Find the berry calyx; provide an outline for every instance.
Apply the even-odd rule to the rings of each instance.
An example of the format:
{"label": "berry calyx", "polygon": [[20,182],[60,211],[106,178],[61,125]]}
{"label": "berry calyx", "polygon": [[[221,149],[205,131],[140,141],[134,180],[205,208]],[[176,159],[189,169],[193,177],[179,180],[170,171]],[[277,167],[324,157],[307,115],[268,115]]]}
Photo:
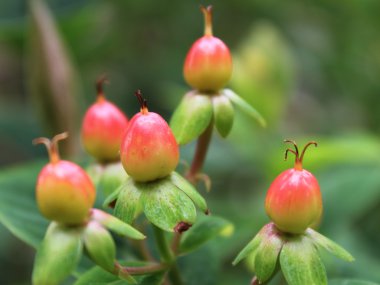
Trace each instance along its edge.
{"label": "berry calyx", "polygon": [[285,161],[289,152],[293,153],[296,158],[294,167],[283,172],[277,176],[270,186],[266,195],[265,208],[268,215],[275,224],[281,231],[294,234],[301,234],[310,226],[318,221],[322,213],[322,199],[319,185],[317,179],[308,171],[302,168],[302,163],[305,151],[311,145],[317,146],[317,142],[310,142],[305,146],[300,155],[298,148],[295,142],[290,140],[285,140],[285,143],[293,143],[294,149],[287,149],[285,152]]}
{"label": "berry calyx", "polygon": [[36,200],[41,213],[47,218],[67,225],[76,225],[84,223],[88,219],[89,211],[94,204],[96,192],[94,185],[86,173],[81,167],[74,163],[60,159],[58,151],[58,142],[68,137],[67,133],[57,134],[52,140],[43,137],[33,140],[33,144],[44,144],[47,148],[50,158],[50,163],[44,166],[40,172],[37,180],[36,189]]}
{"label": "berry calyx", "polygon": [[232,60],[230,52],[228,48],[223,41],[218,38],[213,36],[212,27],[212,6],[205,7],[201,5],[201,10],[204,15],[205,23],[205,29],[204,36],[199,39],[193,44],[186,57],[183,71],[186,82],[195,89],[206,92],[215,92],[221,89],[230,79],[232,72]]}
{"label": "berry calyx", "polygon": [[135,94],[139,101],[141,107],[140,112],[135,115],[131,120],[122,141],[120,151],[121,161],[125,170],[135,181],[144,182],[151,181],[168,176],[176,167],[179,161],[179,147],[171,130],[166,121],[159,114],[148,111],[146,100],[142,98],[141,92],[138,90]]}
{"label": "berry calyx", "polygon": [[106,77],[102,77],[96,82],[97,96],[97,100],[87,111],[84,117],[82,125],[81,136],[83,145],[87,152],[94,157],[100,162],[108,162],[117,160],[119,157],[119,149],[122,137],[127,127],[128,121],[127,117],[124,114],[118,107],[106,99],[103,90],[103,84],[107,82]]}

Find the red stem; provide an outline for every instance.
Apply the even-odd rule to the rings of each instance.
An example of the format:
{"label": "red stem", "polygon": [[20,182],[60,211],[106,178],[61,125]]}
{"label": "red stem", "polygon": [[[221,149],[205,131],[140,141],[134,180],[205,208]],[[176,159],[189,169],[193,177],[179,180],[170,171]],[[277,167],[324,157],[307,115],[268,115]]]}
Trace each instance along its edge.
{"label": "red stem", "polygon": [[190,169],[187,173],[186,177],[190,183],[195,184],[197,180],[197,175],[201,170],[203,166],[207,153],[209,145],[211,140],[213,128],[213,121],[211,120],[210,124],[198,139],[196,149]]}

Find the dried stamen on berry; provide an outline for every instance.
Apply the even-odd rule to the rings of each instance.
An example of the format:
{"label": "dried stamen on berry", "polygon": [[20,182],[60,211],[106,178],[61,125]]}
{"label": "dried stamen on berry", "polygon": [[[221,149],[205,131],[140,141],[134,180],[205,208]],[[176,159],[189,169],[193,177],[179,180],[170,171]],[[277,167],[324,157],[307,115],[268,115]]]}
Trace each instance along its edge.
{"label": "dried stamen on berry", "polygon": [[135,93],[135,95],[137,98],[140,104],[140,110],[143,114],[147,114],[148,113],[147,100],[144,98],[142,96],[141,90],[137,90]]}
{"label": "dried stamen on berry", "polygon": [[63,132],[65,133],[58,134],[51,139],[51,140],[47,138],[43,137],[37,138],[31,142],[35,145],[40,144],[44,144],[46,147],[49,155],[50,161],[51,163],[55,163],[59,161],[60,159],[59,153],[58,150],[58,141],[65,139],[68,137],[68,132]]}

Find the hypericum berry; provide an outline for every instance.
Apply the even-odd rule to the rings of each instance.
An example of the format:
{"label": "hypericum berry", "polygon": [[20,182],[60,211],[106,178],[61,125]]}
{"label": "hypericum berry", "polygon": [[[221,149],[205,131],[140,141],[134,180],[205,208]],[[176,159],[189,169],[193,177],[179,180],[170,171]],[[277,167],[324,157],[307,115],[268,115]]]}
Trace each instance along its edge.
{"label": "hypericum berry", "polygon": [[174,136],[170,128],[164,119],[156,113],[148,111],[146,100],[143,99],[139,89],[135,94],[139,101],[141,106],[140,113],[136,114],[130,121],[128,128],[123,138],[120,151],[121,161],[127,173],[136,181],[144,182],[151,181],[168,176],[176,167],[179,160],[179,148]]}
{"label": "hypericum berry", "polygon": [[92,182],[84,170],[76,164],[69,161],[60,160],[57,143],[60,140],[67,138],[67,133],[63,133],[55,136],[51,141],[46,138],[38,138],[32,141],[35,144],[45,144],[48,150],[51,162],[44,166],[38,177],[36,187],[36,198],[38,206],[42,214],[47,218],[63,224],[72,225],[82,224],[89,216],[89,211],[94,204],[96,192]]}
{"label": "hypericum berry", "polygon": [[305,151],[311,145],[317,146],[317,142],[309,142],[304,148],[300,156],[296,142],[286,139],[285,143],[292,143],[296,150],[287,149],[285,153],[285,161],[289,152],[293,153],[296,157],[294,168],[282,172],[272,183],[267,193],[265,204],[265,208],[268,215],[275,224],[281,231],[289,233],[298,234],[303,233],[309,226],[318,221],[322,213],[322,199],[319,185],[317,179],[309,172],[301,167]]}
{"label": "hypericum berry", "polygon": [[102,86],[106,79],[103,77],[98,80],[96,85],[97,91],[97,100],[87,111],[83,119],[81,136],[84,147],[89,154],[95,157],[98,161],[103,162],[116,161],[119,157],[119,150],[123,134],[127,128],[128,120],[122,111],[115,105],[107,100],[104,95]]}
{"label": "hypericum berry", "polygon": [[230,79],[232,72],[232,58],[228,47],[218,38],[213,36],[212,29],[212,6],[205,7],[201,6],[201,9],[204,15],[205,21],[205,31],[204,36],[197,40],[192,46],[186,57],[183,71],[186,82],[195,89],[208,92],[213,91],[217,91],[223,87]]}

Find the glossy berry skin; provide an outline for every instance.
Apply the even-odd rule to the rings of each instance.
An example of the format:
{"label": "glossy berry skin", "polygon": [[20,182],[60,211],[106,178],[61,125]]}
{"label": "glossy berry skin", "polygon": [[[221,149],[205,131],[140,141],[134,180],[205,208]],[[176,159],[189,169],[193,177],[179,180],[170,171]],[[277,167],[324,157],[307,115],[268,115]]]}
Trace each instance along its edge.
{"label": "glossy berry skin", "polygon": [[281,231],[294,234],[301,234],[310,226],[318,221],[322,213],[322,199],[319,185],[317,180],[308,170],[292,168],[281,173],[272,183],[267,193],[265,204],[265,208],[268,215],[275,224]]}
{"label": "glossy berry skin", "polygon": [[227,46],[218,38],[211,35],[205,35],[194,43],[191,48],[186,57],[183,71],[186,82],[192,87],[201,91],[219,91],[229,80],[232,73],[232,60],[230,52]]}
{"label": "glossy berry skin", "polygon": [[76,225],[84,223],[89,215],[89,211],[94,204],[96,193],[94,185],[84,170],[77,165],[71,162],[63,160],[59,160],[48,164],[42,169],[37,179],[36,192],[37,203],[41,213],[47,218],[66,225]]}
{"label": "glossy berry skin", "polygon": [[96,102],[88,109],[83,119],[81,135],[83,145],[87,152],[101,162],[116,161],[119,157],[119,150],[121,141],[128,124],[128,119],[120,109],[112,103],[108,101],[101,95]]}
{"label": "glossy berry skin", "polygon": [[126,172],[136,181],[143,182],[152,181],[169,175],[176,167],[179,161],[179,147],[170,128],[164,119],[159,115],[153,112],[149,112],[145,109],[133,117],[130,122],[122,142],[120,151],[121,161]]}

